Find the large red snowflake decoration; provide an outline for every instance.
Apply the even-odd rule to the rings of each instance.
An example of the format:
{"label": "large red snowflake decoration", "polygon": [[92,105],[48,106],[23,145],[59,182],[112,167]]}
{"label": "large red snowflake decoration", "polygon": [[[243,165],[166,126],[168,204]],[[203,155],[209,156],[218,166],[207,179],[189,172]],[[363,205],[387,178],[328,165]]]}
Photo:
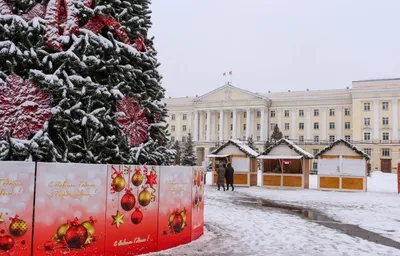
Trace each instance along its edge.
{"label": "large red snowflake decoration", "polygon": [[138,103],[134,103],[133,99],[129,97],[126,97],[118,103],[117,109],[122,114],[116,118],[117,122],[121,125],[124,132],[128,137],[130,141],[130,146],[138,146],[147,139],[148,135],[148,130],[149,124],[147,119],[145,115],[146,113],[145,109],[141,109]]}
{"label": "large red snowflake decoration", "polygon": [[0,137],[4,135],[5,128],[7,128],[12,132],[12,137],[20,139],[26,139],[32,133],[39,131],[42,127],[45,121],[49,120],[51,116],[50,98],[49,94],[42,92],[38,85],[28,80],[24,80],[16,74],[10,74],[6,80],[8,87],[0,87]]}
{"label": "large red snowflake decoration", "polygon": [[[35,5],[31,10],[26,13],[23,17],[26,21],[29,21],[36,17],[42,18],[46,20],[45,32],[45,36],[48,46],[55,50],[59,51],[63,51],[62,42],[64,38],[70,39],[68,38],[73,34],[79,32],[79,11],[76,7],[77,0],[49,0],[47,5],[39,4]],[[110,16],[105,14],[100,14],[88,21],[86,25],[81,28],[87,29],[96,34],[106,26],[112,26],[120,40],[127,44],[131,44],[125,29],[120,23]],[[5,0],[0,0],[0,14],[5,14],[12,15],[12,12]],[[144,40],[142,39],[135,39],[134,47],[139,51],[146,51],[146,48],[144,44]],[[93,0],[79,0],[84,6],[88,7],[92,6]]]}

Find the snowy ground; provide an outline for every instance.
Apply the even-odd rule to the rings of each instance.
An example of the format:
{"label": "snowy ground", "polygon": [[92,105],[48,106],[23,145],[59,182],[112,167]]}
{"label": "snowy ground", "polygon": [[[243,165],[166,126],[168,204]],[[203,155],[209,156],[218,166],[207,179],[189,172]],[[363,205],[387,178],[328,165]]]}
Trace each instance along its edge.
{"label": "snowy ground", "polygon": [[[243,204],[237,199],[246,195],[315,208],[338,220],[351,224],[355,224],[374,232],[379,233],[400,242],[400,196],[394,193],[378,193],[374,192],[362,193],[340,192],[327,192],[311,190],[272,190],[255,187],[249,188],[238,188],[233,192],[216,191],[215,187],[208,186],[206,190],[206,198],[205,217],[206,227],[205,234],[200,239],[189,244],[151,255],[275,255],[289,256],[305,255],[309,256],[338,255],[400,255],[400,250],[352,237],[335,230],[330,229],[297,216],[284,213],[273,209]],[[377,190],[387,190],[387,182],[383,176],[379,174],[379,178],[372,176],[373,183],[384,181],[381,185],[375,183]]]}

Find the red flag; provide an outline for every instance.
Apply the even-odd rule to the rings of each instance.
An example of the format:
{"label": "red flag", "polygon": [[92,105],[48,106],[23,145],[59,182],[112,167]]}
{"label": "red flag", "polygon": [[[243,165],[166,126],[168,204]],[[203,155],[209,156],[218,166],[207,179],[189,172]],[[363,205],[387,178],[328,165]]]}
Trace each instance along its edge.
{"label": "red flag", "polygon": [[232,75],[232,71],[229,71],[229,75]]}

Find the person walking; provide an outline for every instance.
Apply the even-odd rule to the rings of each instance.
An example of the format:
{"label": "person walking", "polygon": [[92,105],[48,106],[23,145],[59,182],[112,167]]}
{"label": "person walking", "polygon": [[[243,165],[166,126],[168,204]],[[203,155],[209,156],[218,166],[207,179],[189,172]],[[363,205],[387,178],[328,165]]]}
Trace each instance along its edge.
{"label": "person walking", "polygon": [[218,190],[220,190],[220,189],[221,184],[224,191],[225,191],[224,181],[225,177],[225,173],[226,171],[222,164],[219,164],[219,166],[217,170],[217,182]]}
{"label": "person walking", "polygon": [[227,166],[225,174],[226,181],[227,187],[228,192],[229,190],[229,184],[232,188],[232,191],[234,191],[234,185],[233,187],[234,179],[234,170],[230,163],[228,163]]}

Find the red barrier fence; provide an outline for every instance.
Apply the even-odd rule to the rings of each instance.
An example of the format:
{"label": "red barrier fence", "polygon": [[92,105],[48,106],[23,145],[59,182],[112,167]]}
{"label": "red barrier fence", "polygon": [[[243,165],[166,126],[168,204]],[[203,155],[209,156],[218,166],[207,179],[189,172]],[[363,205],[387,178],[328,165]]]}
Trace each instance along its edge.
{"label": "red barrier fence", "polygon": [[0,162],[0,255],[115,255],[136,255],[170,248],[195,240],[203,234],[204,226],[204,172],[198,167],[174,167],[76,164],[42,163]]}

